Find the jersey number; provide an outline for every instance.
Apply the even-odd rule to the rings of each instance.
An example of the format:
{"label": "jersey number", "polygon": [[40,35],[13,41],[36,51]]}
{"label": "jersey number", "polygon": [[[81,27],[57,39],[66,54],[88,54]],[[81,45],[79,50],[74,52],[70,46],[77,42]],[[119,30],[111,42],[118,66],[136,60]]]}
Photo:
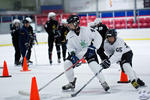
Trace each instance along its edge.
{"label": "jersey number", "polygon": [[120,48],[116,48],[116,52],[122,52],[122,47],[118,47]]}

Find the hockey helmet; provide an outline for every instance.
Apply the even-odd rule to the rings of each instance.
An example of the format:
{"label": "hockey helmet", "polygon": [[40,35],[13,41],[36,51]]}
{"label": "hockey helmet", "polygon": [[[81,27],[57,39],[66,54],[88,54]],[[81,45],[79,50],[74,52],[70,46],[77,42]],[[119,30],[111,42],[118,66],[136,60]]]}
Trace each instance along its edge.
{"label": "hockey helmet", "polygon": [[24,21],[23,19],[23,24],[31,23],[29,21],[25,19]]}
{"label": "hockey helmet", "polygon": [[80,20],[78,15],[70,15],[68,19],[67,20],[68,24],[73,23],[74,26],[78,26],[80,24]]}
{"label": "hockey helmet", "polygon": [[24,18],[29,22],[31,23],[32,21],[33,20],[29,17]]}
{"label": "hockey helmet", "polygon": [[19,23],[20,24],[21,23],[19,19],[14,19],[12,23],[12,24]]}
{"label": "hockey helmet", "polygon": [[63,24],[67,24],[67,19],[62,19],[61,22]]}
{"label": "hockey helmet", "polygon": [[106,38],[109,37],[116,37],[117,36],[117,32],[116,29],[110,29],[108,30],[107,30],[106,34]]}
{"label": "hockey helmet", "polygon": [[94,27],[95,26],[94,22],[90,22],[89,24],[88,22],[88,27]]}
{"label": "hockey helmet", "polygon": [[49,12],[48,15],[48,19],[52,17],[55,17],[56,15],[57,14],[53,12]]}
{"label": "hockey helmet", "polygon": [[101,18],[96,18],[94,22],[95,25],[98,25],[96,24],[102,23],[102,22]]}

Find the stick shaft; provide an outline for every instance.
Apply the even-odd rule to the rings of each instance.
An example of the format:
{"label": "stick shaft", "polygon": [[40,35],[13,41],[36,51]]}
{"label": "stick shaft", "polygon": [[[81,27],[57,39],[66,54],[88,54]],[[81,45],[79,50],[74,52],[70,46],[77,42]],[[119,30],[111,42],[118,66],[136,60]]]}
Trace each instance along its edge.
{"label": "stick shaft", "polygon": [[69,70],[75,66],[81,61],[83,61],[81,60],[85,58],[83,58],[79,60],[74,64],[67,69],[63,72],[61,73],[57,76],[51,80],[46,84],[42,87],[38,89],[40,91],[46,87],[51,83],[62,75]]}

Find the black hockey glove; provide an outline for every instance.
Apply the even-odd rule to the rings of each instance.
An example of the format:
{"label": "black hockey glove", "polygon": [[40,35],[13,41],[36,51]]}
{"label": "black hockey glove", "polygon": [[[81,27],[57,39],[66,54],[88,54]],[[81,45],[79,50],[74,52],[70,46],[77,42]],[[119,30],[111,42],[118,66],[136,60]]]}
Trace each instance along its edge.
{"label": "black hockey glove", "polygon": [[61,36],[61,34],[57,29],[54,34],[54,37],[55,39]]}
{"label": "black hockey glove", "polygon": [[103,61],[100,65],[105,69],[109,68],[111,64],[112,63],[108,60],[110,59],[107,59],[103,60]]}
{"label": "black hockey glove", "polygon": [[92,45],[91,44],[88,48],[88,49],[85,55],[84,56],[85,58],[89,58],[93,56],[95,54],[95,50],[96,48]]}
{"label": "black hockey glove", "polygon": [[29,48],[29,43],[27,43],[29,42],[25,43],[25,47],[28,48]]}

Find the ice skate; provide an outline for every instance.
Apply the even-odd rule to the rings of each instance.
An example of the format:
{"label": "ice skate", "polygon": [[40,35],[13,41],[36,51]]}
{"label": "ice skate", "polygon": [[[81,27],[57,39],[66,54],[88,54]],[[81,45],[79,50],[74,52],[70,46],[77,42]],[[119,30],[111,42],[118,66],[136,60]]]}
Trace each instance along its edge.
{"label": "ice skate", "polygon": [[50,62],[50,65],[52,65],[52,60],[48,61]]}
{"label": "ice skate", "polygon": [[145,87],[145,83],[139,78],[138,77],[137,82],[140,86],[141,87]]}
{"label": "ice skate", "polygon": [[19,63],[17,60],[15,63],[16,66],[20,66],[21,64],[20,60]]}
{"label": "ice skate", "polygon": [[58,59],[58,63],[61,63],[61,61],[62,60]]}
{"label": "ice skate", "polygon": [[131,83],[134,88],[137,89],[141,86],[135,81],[135,78]]}
{"label": "ice skate", "polygon": [[62,89],[64,91],[65,91],[69,90],[74,91],[76,81],[77,77],[76,79],[75,77],[73,82],[69,82],[69,84],[63,86]]}
{"label": "ice skate", "polygon": [[33,63],[33,61],[27,60],[27,64],[30,65],[34,64]]}

